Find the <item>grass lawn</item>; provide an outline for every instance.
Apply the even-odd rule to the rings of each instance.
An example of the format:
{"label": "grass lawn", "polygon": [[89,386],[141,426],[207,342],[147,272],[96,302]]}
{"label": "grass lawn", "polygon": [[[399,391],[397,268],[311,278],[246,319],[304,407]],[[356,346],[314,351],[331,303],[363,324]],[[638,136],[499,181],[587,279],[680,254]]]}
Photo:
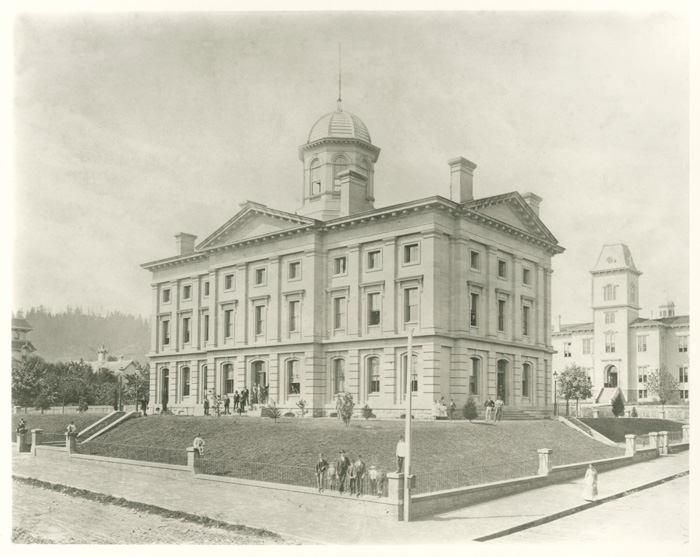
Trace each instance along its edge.
{"label": "grass lawn", "polygon": [[651,432],[670,431],[682,431],[682,423],[669,420],[657,419],[629,418],[579,418],[579,420],[614,442],[625,442],[625,434],[643,435]]}
{"label": "grass lawn", "polygon": [[81,431],[105,416],[103,414],[74,413],[70,414],[12,414],[12,437],[15,441],[16,429],[20,419],[23,417],[27,425],[27,430],[38,429],[42,429],[46,434],[59,433],[63,434],[71,421],[75,421],[74,422],[79,431]]}

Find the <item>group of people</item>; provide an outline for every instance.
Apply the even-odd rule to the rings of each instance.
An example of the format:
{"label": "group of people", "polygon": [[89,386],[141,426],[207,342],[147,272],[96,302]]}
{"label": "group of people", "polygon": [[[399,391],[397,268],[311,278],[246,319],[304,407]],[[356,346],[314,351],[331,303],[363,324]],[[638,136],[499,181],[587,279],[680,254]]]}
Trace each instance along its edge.
{"label": "group of people", "polygon": [[338,461],[330,463],[324,459],[324,455],[320,453],[316,467],[316,484],[319,492],[323,492],[327,487],[332,491],[338,490],[340,495],[344,495],[347,481],[351,497],[354,495],[358,498],[363,494],[373,495],[382,498],[386,481],[386,473],[377,469],[376,465],[371,465],[368,470],[360,454],[354,461],[347,457],[344,450],[340,450]]}
{"label": "group of people", "polygon": [[499,395],[495,403],[489,395],[488,400],[484,402],[485,412],[485,422],[490,422],[501,421],[502,411],[504,404],[501,396]]}
{"label": "group of people", "polygon": [[262,404],[266,403],[268,399],[269,385],[260,385],[256,383],[251,391],[245,386],[240,392],[236,390],[232,396],[228,394],[220,395],[212,395],[212,401],[206,394],[203,402],[205,415],[210,415],[210,409],[213,408],[217,416],[222,413],[227,414],[231,414],[231,401],[233,401],[233,412],[244,413],[247,406],[257,404]]}
{"label": "group of people", "polygon": [[448,418],[452,421],[454,412],[457,406],[453,399],[451,399],[450,403],[451,404],[447,405],[444,397],[441,397],[440,401],[435,400],[433,408],[433,419],[443,419]]}

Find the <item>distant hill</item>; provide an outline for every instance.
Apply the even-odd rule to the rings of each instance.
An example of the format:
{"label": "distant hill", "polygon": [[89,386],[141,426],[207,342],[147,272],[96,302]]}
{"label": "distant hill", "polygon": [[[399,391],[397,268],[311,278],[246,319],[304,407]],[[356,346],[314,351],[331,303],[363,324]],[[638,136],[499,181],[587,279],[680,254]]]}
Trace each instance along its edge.
{"label": "distant hill", "polygon": [[45,307],[41,306],[27,311],[19,311],[15,317],[24,317],[34,329],[28,336],[37,350],[36,354],[50,362],[75,360],[82,359],[92,361],[97,359],[97,351],[103,343],[111,356],[137,360],[142,364],[146,364],[146,356],[150,348],[150,325],[148,319],[133,315],[116,312],[100,315],[90,312],[86,313],[80,308],[69,307],[64,312],[54,313]]}

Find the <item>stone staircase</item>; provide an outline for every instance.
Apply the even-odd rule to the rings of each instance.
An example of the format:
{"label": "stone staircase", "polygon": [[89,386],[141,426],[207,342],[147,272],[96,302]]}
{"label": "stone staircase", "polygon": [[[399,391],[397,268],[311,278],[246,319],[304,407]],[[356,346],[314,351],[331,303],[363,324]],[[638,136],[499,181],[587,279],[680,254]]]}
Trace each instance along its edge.
{"label": "stone staircase", "polygon": [[[131,412],[114,412],[106,417],[109,417],[115,414],[119,414],[116,418],[108,421],[107,420],[98,422],[88,429],[101,424],[102,427],[99,428],[90,432],[87,429],[79,433],[78,439],[81,444],[92,440],[127,420],[133,417],[137,417],[141,415],[140,412],[133,411]],[[84,437],[83,432],[88,432]]]}
{"label": "stone staircase", "polygon": [[77,437],[77,441],[81,442],[89,438],[94,434],[103,429],[107,426],[115,422],[120,418],[126,414],[122,411],[114,411],[97,421],[78,433]]}
{"label": "stone staircase", "polygon": [[616,394],[620,387],[605,387],[600,390],[598,395],[595,400],[596,403],[605,404],[611,404],[613,398]]}
{"label": "stone staircase", "polygon": [[502,411],[502,415],[501,419],[504,421],[515,421],[538,420],[550,418],[550,413],[544,410],[527,410],[505,406]]}

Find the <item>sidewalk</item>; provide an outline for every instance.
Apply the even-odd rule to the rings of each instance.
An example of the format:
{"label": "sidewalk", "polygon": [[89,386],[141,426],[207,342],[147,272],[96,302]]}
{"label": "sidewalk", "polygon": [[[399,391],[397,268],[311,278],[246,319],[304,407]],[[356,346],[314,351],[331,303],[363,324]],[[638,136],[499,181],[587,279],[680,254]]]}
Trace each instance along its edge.
{"label": "sidewalk", "polygon": [[[300,505],[292,492],[282,500],[271,501],[243,494],[232,484],[226,484],[152,476],[138,471],[115,473],[96,464],[84,461],[62,461],[15,454],[13,458],[13,474],[108,494],[128,500],[210,517],[231,523],[266,529],[313,544],[407,544],[460,543],[486,537],[537,520],[587,505],[582,499],[583,480],[554,485],[408,523],[379,520],[347,513],[340,517],[328,512],[321,496],[314,507]],[[689,470],[689,450],[646,462],[599,474],[599,499],[603,499]],[[623,542],[624,530],[619,531],[616,541]]]}

